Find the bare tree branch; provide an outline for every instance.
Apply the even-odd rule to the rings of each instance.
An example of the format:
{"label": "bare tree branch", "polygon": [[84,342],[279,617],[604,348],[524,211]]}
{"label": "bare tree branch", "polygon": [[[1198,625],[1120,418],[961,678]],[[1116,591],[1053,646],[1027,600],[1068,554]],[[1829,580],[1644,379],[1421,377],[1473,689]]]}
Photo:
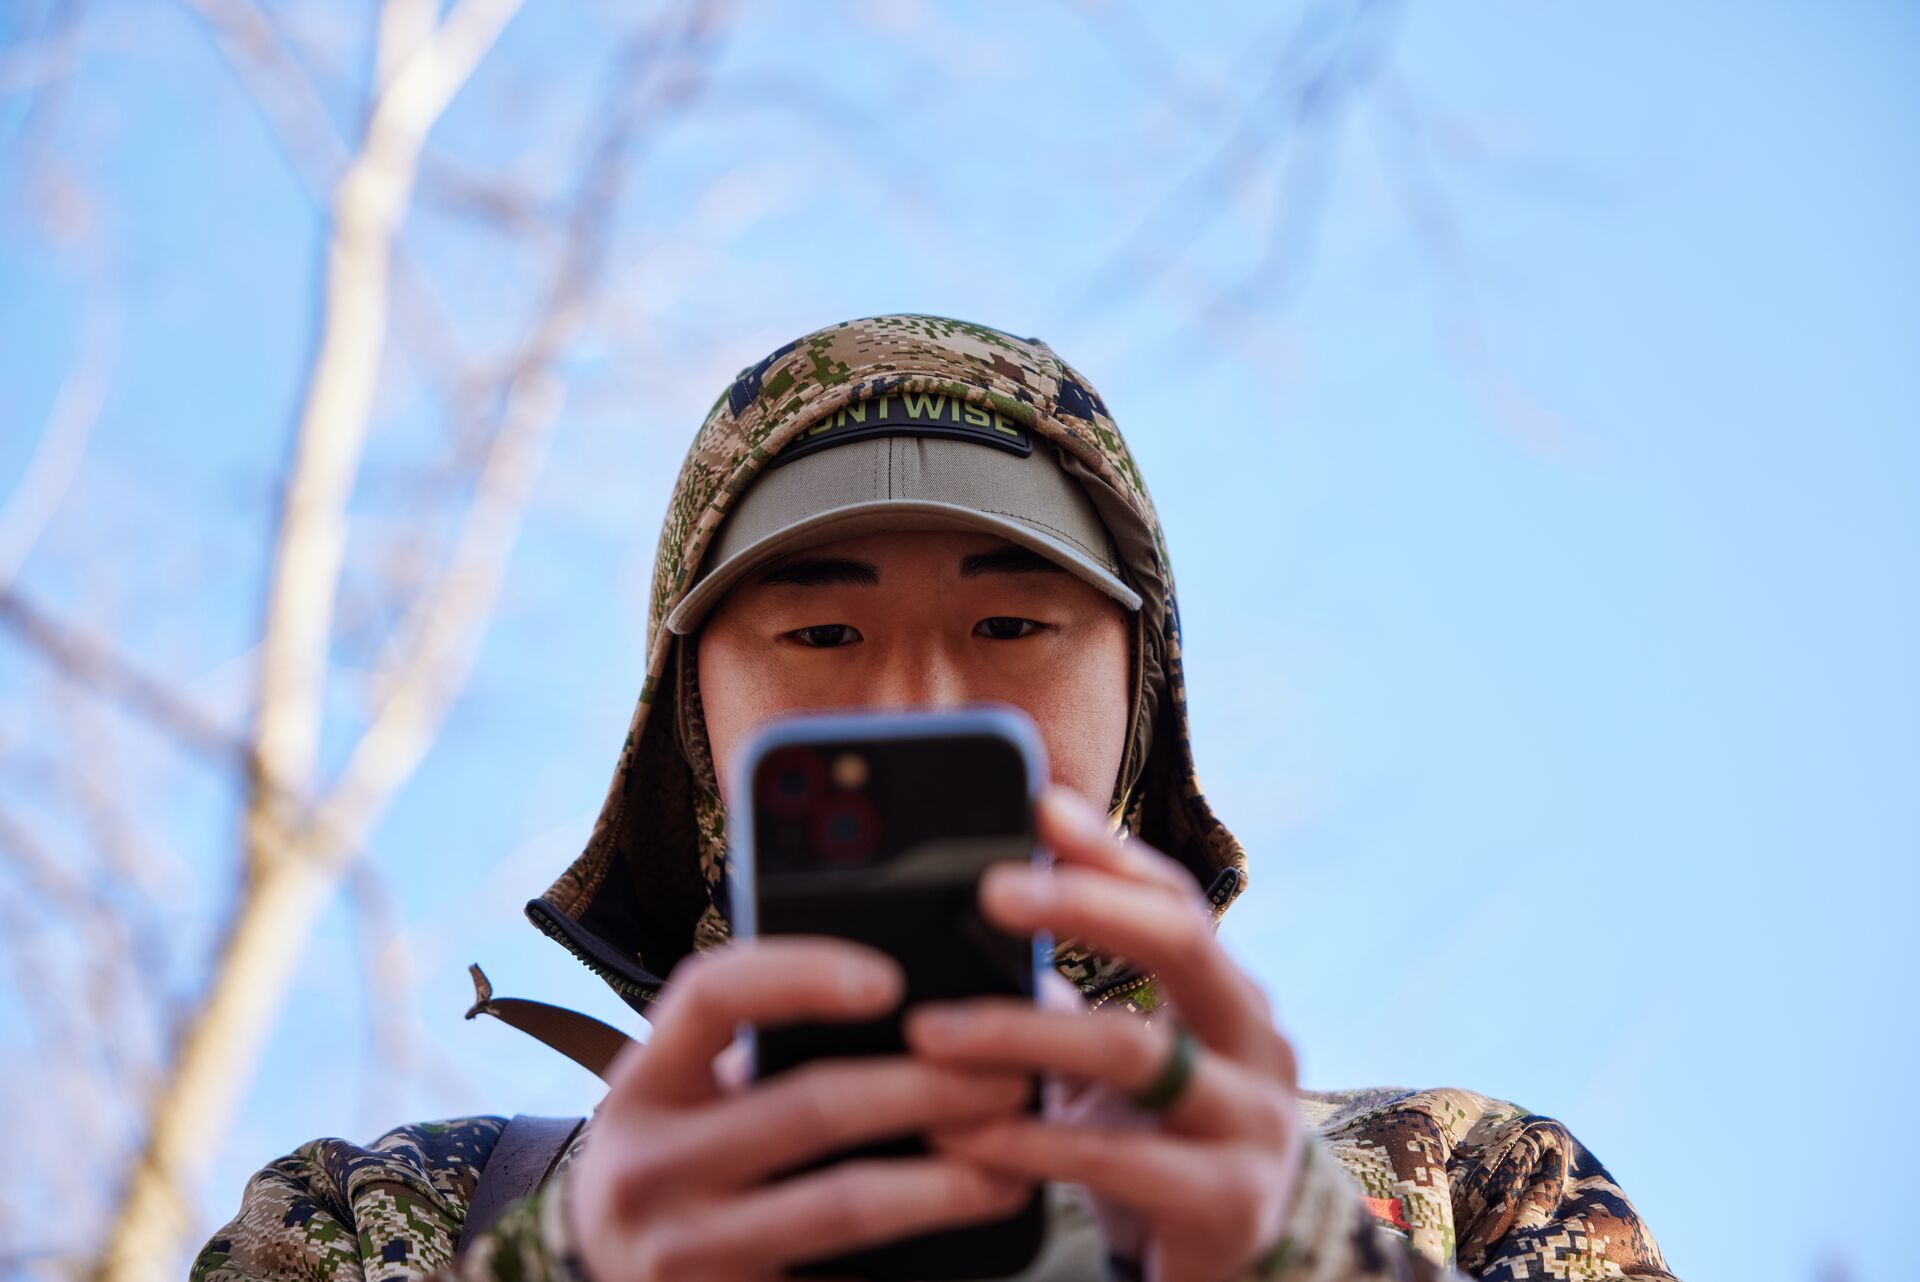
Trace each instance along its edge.
{"label": "bare tree branch", "polygon": [[[408,54],[387,47],[417,37],[417,15],[382,18],[379,67],[392,69],[375,101],[362,148],[345,170],[336,193],[321,333],[299,426],[266,611],[245,835],[246,885],[205,997],[187,1029],[166,1088],[153,1107],[148,1137],[96,1278],[148,1276],[145,1260],[164,1258],[183,1229],[182,1190],[205,1160],[208,1134],[218,1134],[255,1062],[293,967],[319,913],[398,788],[411,775],[470,673],[483,622],[491,612],[562,396],[555,362],[583,324],[608,240],[636,121],[649,105],[665,116],[697,97],[720,6],[692,3],[669,43],[674,56],[656,93],[641,95],[645,66],[622,65],[609,126],[597,142],[568,223],[567,241],[539,316],[497,395],[499,420],[446,575],[416,616],[382,689],[379,706],[324,800],[312,808],[289,808],[286,798],[307,791],[315,772],[320,706],[344,555],[346,502],[354,488],[392,301],[391,272],[401,218],[411,198],[426,132],[514,8],[507,0],[464,0]],[[653,59],[656,40],[635,41],[627,62]]]}
{"label": "bare tree branch", "polygon": [[[270,15],[252,0],[179,0],[202,21],[234,77],[267,126],[269,134],[316,205],[325,208],[349,162],[348,148],[316,84]],[[516,192],[493,185],[427,153],[420,155],[417,182],[451,208],[501,215],[510,210],[521,232],[543,225]],[[388,247],[395,266],[394,291],[413,323],[402,327],[414,346],[427,344],[429,358],[444,361],[449,348],[447,315],[425,276],[396,237]],[[431,25],[434,6],[431,0],[393,0],[380,10],[377,83],[383,90],[418,50],[423,33],[417,28],[423,17]]]}
{"label": "bare tree branch", "polygon": [[171,960],[170,933],[163,928],[156,893],[168,869],[185,871],[185,862],[163,846],[158,834],[128,814],[117,746],[105,722],[102,706],[70,682],[54,682],[50,694],[66,730],[65,770],[59,786],[71,798],[89,846],[101,856],[93,878],[98,900],[115,917],[119,937],[114,948],[94,950],[95,1000],[110,1007],[95,1018],[103,1042],[125,1068],[117,1076],[127,1081],[152,1075],[156,1037],[143,1053],[124,1049],[142,1029],[165,1034],[179,1013],[165,986]]}
{"label": "bare tree branch", "polygon": [[60,387],[33,458],[0,515],[0,592],[12,583],[45,528],[61,504],[77,472],[103,403],[118,347],[120,327],[118,309],[94,303],[82,324],[76,354]]}
{"label": "bare tree branch", "polygon": [[[418,157],[431,126],[515,9],[519,0],[462,0],[432,37],[398,67],[375,105],[361,149],[341,179],[335,195],[321,335],[296,436],[295,454],[267,606],[255,733],[257,768],[270,780],[306,780],[312,776],[331,619],[345,543],[345,507],[365,438],[387,325],[392,246],[410,196]],[[285,844],[282,818],[257,809],[249,817],[248,847],[252,860],[273,859]],[[382,23],[383,36],[402,29]]]}
{"label": "bare tree branch", "polygon": [[362,989],[367,1008],[372,1056],[363,1077],[362,1110],[369,1118],[391,1117],[404,1097],[406,1084],[414,1077],[420,1056],[417,1022],[412,1008],[414,973],[405,929],[392,891],[374,866],[363,860],[352,863],[344,873],[346,898],[353,924]]}
{"label": "bare tree branch", "polygon": [[1339,39],[1325,50],[1320,61],[1307,67],[1290,104],[1291,125],[1278,138],[1271,161],[1278,169],[1265,241],[1259,257],[1235,280],[1217,289],[1195,311],[1194,326],[1214,341],[1202,346],[1196,371],[1230,347],[1220,339],[1267,322],[1290,306],[1305,286],[1319,244],[1322,215],[1342,151],[1342,135],[1347,118],[1381,73],[1400,12],[1396,5],[1375,3],[1359,8]]}
{"label": "bare tree branch", "polygon": [[322,204],[348,162],[347,149],[312,79],[288,50],[278,30],[251,0],[182,0],[206,24],[216,46],[268,126],[269,134],[281,148],[290,167],[316,201]]}
{"label": "bare tree branch", "polygon": [[55,98],[78,63],[81,0],[51,0],[44,13],[39,33],[0,52],[0,95],[19,93],[29,95],[24,109],[20,111],[16,131],[19,136],[38,132],[49,113],[49,100]]}
{"label": "bare tree branch", "polygon": [[[1348,59],[1384,41],[1382,33],[1399,14],[1398,0],[1320,0],[1302,13],[1273,61],[1264,84],[1208,156],[1149,209],[1106,262],[1088,277],[1068,306],[1072,312],[1114,318],[1122,312],[1121,304],[1160,287],[1169,276],[1177,276],[1186,251],[1234,205],[1234,195],[1256,181],[1297,140],[1324,127],[1332,92],[1346,93]],[[1223,312],[1258,330],[1266,323],[1246,306],[1236,306],[1236,290],[1193,290],[1182,291],[1203,300],[1194,311],[1193,324],[1213,338],[1238,345],[1242,325],[1222,322]],[[1278,254],[1292,254],[1292,247],[1279,243],[1283,228],[1277,226],[1254,276],[1270,274]],[[1283,186],[1280,217],[1289,219],[1294,192]]]}
{"label": "bare tree branch", "polygon": [[1473,272],[1458,220],[1437,175],[1425,119],[1404,83],[1392,79],[1383,98],[1374,135],[1416,241],[1442,285],[1442,296],[1448,304],[1436,318],[1443,346],[1490,417],[1517,440],[1537,449],[1564,450],[1577,438],[1573,428],[1522,385],[1498,355],[1488,333]]}
{"label": "bare tree branch", "polygon": [[1158,96],[1172,111],[1208,127],[1231,105],[1220,92],[1194,77],[1175,54],[1154,34],[1130,0],[1065,0],[1064,7],[1078,18],[1106,46],[1120,68]]}
{"label": "bare tree branch", "polygon": [[68,679],[114,702],[143,721],[161,730],[174,742],[224,770],[247,772],[249,749],[245,741],[172,693],[166,684],[143,673],[103,643],[51,618],[16,590],[0,588],[0,624]]}
{"label": "bare tree branch", "polygon": [[505,408],[445,579],[401,632],[399,654],[375,680],[378,709],[338,781],[318,810],[318,824],[355,842],[384,807],[394,788],[411,774],[470,671],[479,638],[478,621],[490,613],[559,405],[560,390],[552,365],[585,321],[589,297],[597,281],[638,118],[683,110],[700,93],[712,20],[708,5],[694,5],[674,41],[675,63],[653,102],[630,89],[655,53],[655,35],[634,41],[615,76],[614,103],[569,216],[567,245],[555,269],[540,319],[511,368],[503,392]]}

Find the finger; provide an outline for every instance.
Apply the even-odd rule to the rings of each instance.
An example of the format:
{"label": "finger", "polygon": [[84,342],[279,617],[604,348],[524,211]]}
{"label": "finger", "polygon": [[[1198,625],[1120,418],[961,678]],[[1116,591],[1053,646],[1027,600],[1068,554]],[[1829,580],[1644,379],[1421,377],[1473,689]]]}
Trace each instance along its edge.
{"label": "finger", "polygon": [[850,1021],[874,1018],[893,1008],[900,999],[904,984],[897,963],[878,951],[845,941],[820,938],[759,939],[688,958],[677,966],[659,1007],[647,1045],[615,1077],[609,1096],[616,1107],[628,1100],[646,1098],[675,1102],[697,1102],[717,1094],[712,1061],[732,1042],[740,1024],[773,1025],[813,1021]]}
{"label": "finger", "polygon": [[936,1149],[1005,1175],[1037,1181],[1055,1180],[1080,1184],[1097,1196],[1140,1213],[1157,1222],[1178,1224],[1183,1232],[1203,1231],[1208,1224],[1224,1220],[1227,1206],[1237,1207],[1247,1190],[1235,1188],[1248,1164],[1240,1156],[1241,1150],[1153,1132],[1052,1124],[1039,1121],[1015,1121],[936,1136]]}
{"label": "finger", "polygon": [[663,1156],[661,1175],[677,1183],[736,1188],[791,1170],[805,1162],[866,1141],[1014,1115],[1031,1103],[1035,1089],[1029,1073],[920,1063],[904,1056],[866,1061],[822,1061],[784,1073],[753,1090],[710,1107],[680,1131],[673,1155]]}
{"label": "finger", "polygon": [[1204,910],[1204,899],[1193,876],[1176,861],[1128,834],[1111,832],[1104,816],[1076,793],[1056,785],[1042,795],[1036,808],[1037,834],[1059,862],[1097,868],[1123,878],[1155,886]]}
{"label": "finger", "polygon": [[1125,957],[1133,964],[1156,974],[1193,1032],[1209,1047],[1232,1056],[1252,1051],[1260,1031],[1273,1035],[1265,1010],[1215,938],[1210,920],[1191,906],[1153,888],[1128,882],[1089,868],[1061,866],[1045,871],[1009,864],[991,868],[982,880],[981,903],[988,918],[1011,931],[1049,930],[1060,936],[1072,936],[1096,951]]}
{"label": "finger", "polygon": [[[1098,868],[1127,880],[1158,886],[1174,897],[1191,905],[1211,922],[1218,917],[1192,873],[1180,863],[1126,831],[1111,832],[1104,817],[1075,792],[1057,785],[1042,797],[1041,828],[1052,842],[1051,851],[1064,862]],[[1248,978],[1246,984],[1264,1004],[1265,998]]]}
{"label": "finger", "polygon": [[968,1163],[943,1157],[848,1161],[816,1173],[782,1181],[738,1198],[726,1199],[665,1226],[640,1243],[659,1276],[691,1277],[753,1275],[776,1272],[793,1264],[886,1242],[928,1230],[989,1221],[1016,1212],[1032,1194],[1032,1182],[982,1171]]}
{"label": "finger", "polygon": [[[1043,795],[1039,808],[1040,832],[1060,862],[1100,869],[1123,879],[1157,886],[1213,922],[1216,915],[1190,872],[1178,862],[1128,832],[1112,832],[1102,814],[1072,790],[1056,786]],[[1230,969],[1248,1001],[1260,1011],[1264,1022],[1271,1024],[1270,1008],[1265,993],[1238,967]],[[1297,1066],[1293,1064],[1290,1049],[1281,1046],[1270,1056],[1290,1082],[1297,1082]]]}
{"label": "finger", "polygon": [[[1081,1081],[1101,1083],[1128,1098],[1141,1094],[1164,1074],[1173,1052],[1172,1035],[1128,1016],[1059,1013],[1036,1009],[1031,1004],[1001,999],[978,999],[965,1002],[930,1004],[912,1010],[906,1021],[907,1040],[915,1053],[940,1063],[1007,1070],[1041,1071]],[[1269,1080],[1261,1079],[1218,1055],[1199,1054],[1187,1085],[1161,1117],[1164,1127],[1179,1133],[1277,1143],[1284,1137],[1289,1119],[1285,1095]]]}

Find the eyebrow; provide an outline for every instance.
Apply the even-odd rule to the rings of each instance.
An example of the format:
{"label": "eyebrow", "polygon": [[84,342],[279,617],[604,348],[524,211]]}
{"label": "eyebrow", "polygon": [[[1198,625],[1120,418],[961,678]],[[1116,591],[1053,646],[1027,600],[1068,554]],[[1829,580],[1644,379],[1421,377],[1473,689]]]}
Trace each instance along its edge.
{"label": "eyebrow", "polygon": [[965,557],[960,564],[960,577],[968,578],[991,574],[1025,574],[1044,573],[1063,574],[1068,572],[1055,562],[1023,547],[1010,545],[987,552]]}
{"label": "eyebrow", "polygon": [[879,586],[878,569],[870,562],[840,558],[798,558],[784,562],[760,575],[756,582],[762,586],[824,587],[829,586]]}

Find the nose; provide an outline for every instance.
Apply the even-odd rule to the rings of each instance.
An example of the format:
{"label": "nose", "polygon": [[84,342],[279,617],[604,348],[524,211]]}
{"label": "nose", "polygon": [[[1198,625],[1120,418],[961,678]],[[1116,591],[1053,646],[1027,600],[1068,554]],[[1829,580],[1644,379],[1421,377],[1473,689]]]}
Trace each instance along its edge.
{"label": "nose", "polygon": [[929,639],[891,646],[885,661],[874,675],[874,685],[868,692],[871,706],[884,708],[947,707],[970,702],[970,682],[964,666],[942,646]]}

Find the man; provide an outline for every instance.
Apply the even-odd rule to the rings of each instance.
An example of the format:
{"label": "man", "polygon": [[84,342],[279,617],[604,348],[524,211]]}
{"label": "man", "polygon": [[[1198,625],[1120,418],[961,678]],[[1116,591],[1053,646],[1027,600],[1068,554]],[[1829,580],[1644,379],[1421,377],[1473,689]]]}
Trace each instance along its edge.
{"label": "man", "polygon": [[[585,852],[527,912],[652,1021],[651,1038],[608,1068],[609,1095],[539,1188],[483,1228],[465,1222],[505,1124],[496,1117],[400,1128],[365,1148],[321,1140],[264,1169],[195,1265],[201,1280],[291,1277],[652,1280],[773,1278],[801,1262],[924,1230],[994,1218],[1048,1184],[1053,1232],[1033,1278],[1290,1279],[1669,1277],[1657,1247],[1604,1169],[1558,1123],[1464,1091],[1300,1092],[1291,1047],[1273,1027],[1265,1000],[1214,940],[1213,925],[1246,883],[1245,854],[1206,804],[1192,771],[1172,573],[1145,486],[1099,395],[1042,343],[934,317],[886,316],[830,327],[785,346],[740,375],[714,406],[688,454],[662,532],[653,589],[648,673],[605,805]],[[1040,725],[1054,778],[1038,817],[1055,869],[1000,868],[982,884],[982,909],[1005,929],[1066,939],[1057,963],[1078,996],[1052,1005],[981,1002],[915,1011],[904,1057],[814,1065],[763,1084],[745,1083],[728,1048],[740,1023],[871,1018],[897,1002],[902,978],[889,960],[841,941],[794,939],[728,946],[724,804],[734,745],[759,721],[799,708],[946,705],[983,700],[1019,705]],[[931,1155],[777,1175],[857,1141],[902,1132],[931,1135]],[[1043,1120],[1021,1113],[1024,1081],[1045,1072],[1076,1094]]]}

